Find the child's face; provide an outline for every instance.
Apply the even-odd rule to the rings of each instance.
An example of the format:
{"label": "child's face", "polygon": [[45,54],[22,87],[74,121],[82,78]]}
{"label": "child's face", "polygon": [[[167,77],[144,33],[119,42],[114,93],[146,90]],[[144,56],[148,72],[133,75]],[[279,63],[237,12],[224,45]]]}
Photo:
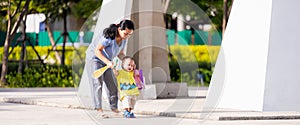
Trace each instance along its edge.
{"label": "child's face", "polygon": [[133,71],[135,68],[135,64],[133,60],[129,59],[125,59],[123,65],[124,70],[129,71]]}

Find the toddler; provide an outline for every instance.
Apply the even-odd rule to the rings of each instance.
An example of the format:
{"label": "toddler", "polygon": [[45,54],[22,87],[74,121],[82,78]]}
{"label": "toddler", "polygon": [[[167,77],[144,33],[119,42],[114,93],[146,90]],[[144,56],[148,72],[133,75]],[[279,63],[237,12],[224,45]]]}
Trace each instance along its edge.
{"label": "toddler", "polygon": [[120,99],[122,103],[122,106],[124,110],[124,117],[127,118],[135,118],[135,116],[133,112],[132,111],[134,108],[136,101],[136,99],[139,94],[139,90],[138,88],[140,81],[136,82],[134,76],[135,67],[136,67],[135,63],[132,57],[126,56],[122,59],[122,70],[115,71],[115,73],[118,83],[118,87],[120,95]]}

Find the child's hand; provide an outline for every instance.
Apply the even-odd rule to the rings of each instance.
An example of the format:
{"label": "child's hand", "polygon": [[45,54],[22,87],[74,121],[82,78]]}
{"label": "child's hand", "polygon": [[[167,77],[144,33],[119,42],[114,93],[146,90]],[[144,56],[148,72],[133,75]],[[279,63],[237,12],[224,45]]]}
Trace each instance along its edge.
{"label": "child's hand", "polygon": [[114,67],[113,62],[109,61],[105,64],[110,68],[113,68]]}
{"label": "child's hand", "polygon": [[116,69],[113,69],[113,72],[115,76],[118,76],[119,73],[118,72]]}

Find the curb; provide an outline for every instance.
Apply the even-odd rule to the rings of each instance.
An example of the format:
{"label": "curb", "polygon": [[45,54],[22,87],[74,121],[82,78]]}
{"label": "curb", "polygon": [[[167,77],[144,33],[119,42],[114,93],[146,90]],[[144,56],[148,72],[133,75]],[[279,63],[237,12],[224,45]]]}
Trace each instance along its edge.
{"label": "curb", "polygon": [[34,105],[43,106],[54,107],[63,108],[76,109],[80,109],[93,110],[90,108],[83,107],[81,106],[77,106],[66,104],[51,103],[47,102],[37,101],[33,100],[23,99],[7,98],[0,98],[0,102],[11,103],[19,104]]}
{"label": "curb", "polygon": [[[0,97],[0,102],[11,103],[19,104],[34,105],[42,106],[53,107],[62,108],[75,109],[92,110],[94,109],[92,108],[88,108],[80,106],[73,105],[67,104],[52,103],[48,102],[39,101],[27,99],[13,98],[6,98]],[[175,117],[179,118],[194,119],[200,119],[200,117],[188,115],[178,115],[174,112],[160,112],[150,111],[136,110],[135,112],[136,114],[145,115],[153,115],[165,117]]]}
{"label": "curb", "polygon": [[219,117],[219,121],[226,121],[241,120],[287,120],[296,119],[300,119],[300,115],[295,115],[293,116],[253,116],[245,117],[246,116],[237,117],[239,116],[235,117]]}
{"label": "curb", "polygon": [[[92,108],[87,108],[85,107],[72,105],[66,104],[51,103],[47,102],[38,101],[26,99],[12,98],[6,98],[0,97],[0,102],[11,103],[19,104],[34,105],[42,106],[53,107],[62,108],[75,109],[92,110],[94,109]],[[164,112],[159,112],[143,111],[138,110],[137,109],[136,114],[145,115],[154,115],[168,117],[176,117],[176,113]]]}
{"label": "curb", "polygon": [[[46,102],[39,101],[26,99],[12,98],[0,98],[0,102],[11,103],[19,104],[32,105],[44,106],[53,107],[61,108],[76,109],[93,110],[93,108],[88,108],[80,106],[71,105],[67,104],[62,104]],[[176,113],[160,112],[143,111],[137,110],[136,113],[142,115],[155,115],[169,117],[176,117]]]}
{"label": "curb", "polygon": [[[93,110],[92,108],[88,108],[76,105],[64,104],[54,103],[39,101],[27,99],[13,98],[6,98],[0,97],[0,102],[11,103],[19,104],[34,105],[52,107],[62,108],[73,109],[78,109],[89,110]],[[224,121],[243,120],[285,120],[296,119],[300,119],[300,113],[299,115],[295,114],[291,115],[283,115],[263,116],[221,116],[209,117],[206,120],[213,120]],[[150,111],[136,110],[135,112],[136,114],[145,115],[153,115],[167,117],[174,117],[188,119],[195,119],[204,120],[206,119],[201,118],[199,114],[180,113],[172,112],[160,112]]]}

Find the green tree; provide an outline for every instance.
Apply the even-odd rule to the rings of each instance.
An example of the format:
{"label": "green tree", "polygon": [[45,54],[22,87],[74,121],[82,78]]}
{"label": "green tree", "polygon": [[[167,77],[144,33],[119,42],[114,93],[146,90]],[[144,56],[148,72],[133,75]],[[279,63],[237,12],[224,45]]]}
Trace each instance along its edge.
{"label": "green tree", "polygon": [[6,10],[6,17],[7,21],[6,36],[4,46],[3,58],[2,62],[2,66],[1,77],[0,82],[1,80],[0,87],[1,85],[6,83],[6,77],[5,79],[8,69],[8,65],[9,47],[10,43],[16,33],[17,29],[18,29],[20,24],[23,19],[24,16],[26,16],[28,9],[28,5],[29,7],[30,0],[22,1],[24,0],[17,0],[11,1],[13,0],[9,0],[1,2],[1,6],[2,10]]}
{"label": "green tree", "polygon": [[[53,23],[54,21],[59,20],[63,20],[63,34],[62,32],[63,39],[63,43],[61,61],[61,65],[65,65],[65,47],[67,40],[68,36],[67,23],[67,15],[70,15],[71,13],[71,6],[76,3],[80,2],[80,0],[34,0],[34,5],[38,7],[37,11],[41,12],[45,14],[47,19],[46,22],[47,29],[50,29],[49,25],[49,21]],[[49,36],[52,36],[51,30],[47,33],[50,33]]]}
{"label": "green tree", "polygon": [[3,5],[5,4],[0,2],[0,9],[1,7],[0,12],[0,31],[6,31],[6,29],[7,23],[6,25],[7,19],[4,17],[7,15],[7,11],[5,10],[3,6],[5,6]]}
{"label": "green tree", "polygon": [[223,9],[223,0],[191,0],[195,3],[206,13],[206,16],[207,14],[214,25],[218,30],[221,30],[222,29],[222,25]]}
{"label": "green tree", "polygon": [[[78,19],[83,19],[85,20],[85,24],[83,25],[82,30],[89,30],[93,27],[92,26],[96,25],[97,20],[99,13],[98,9],[99,10],[102,4],[103,0],[82,0],[72,6],[71,8],[72,14],[73,15]],[[91,19],[87,19],[90,17],[92,17]]]}
{"label": "green tree", "polygon": [[72,6],[71,9],[73,15],[77,18],[82,18],[86,20],[90,15],[92,15],[95,10],[101,6],[102,2],[102,0],[82,0]]}
{"label": "green tree", "polygon": [[[192,19],[200,19],[204,21],[205,21],[209,20],[205,18],[206,16],[207,15],[214,25],[217,30],[224,31],[226,26],[229,15],[230,14],[231,6],[233,2],[233,0],[190,0],[198,6],[192,6],[194,5],[187,6],[187,4],[185,0],[167,0],[170,1],[169,5],[168,12],[176,12],[185,15],[190,15]],[[204,13],[199,12],[195,11],[199,6],[203,11]],[[224,11],[226,11],[225,14],[224,13],[223,15]],[[204,20],[203,18],[204,16]]]}
{"label": "green tree", "polygon": [[45,22],[46,27],[49,39],[54,51],[55,56],[58,63],[59,64],[61,64],[61,57],[59,53],[60,52],[55,51],[56,49],[55,42],[52,29],[50,25],[52,23],[56,20],[57,16],[56,17],[58,11],[54,11],[53,8],[54,10],[53,4],[55,4],[55,1],[47,1],[33,0],[29,7],[31,11],[32,11],[36,13],[41,13],[45,14],[46,18],[44,22]]}
{"label": "green tree", "polygon": [[223,15],[222,30],[222,36],[224,36],[224,34],[227,24],[229,16],[231,11],[232,5],[234,1],[235,0],[224,0],[223,7]]}
{"label": "green tree", "polygon": [[224,33],[227,23],[229,15],[230,15],[231,7],[234,0],[191,0],[195,3],[209,16],[216,28]]}

